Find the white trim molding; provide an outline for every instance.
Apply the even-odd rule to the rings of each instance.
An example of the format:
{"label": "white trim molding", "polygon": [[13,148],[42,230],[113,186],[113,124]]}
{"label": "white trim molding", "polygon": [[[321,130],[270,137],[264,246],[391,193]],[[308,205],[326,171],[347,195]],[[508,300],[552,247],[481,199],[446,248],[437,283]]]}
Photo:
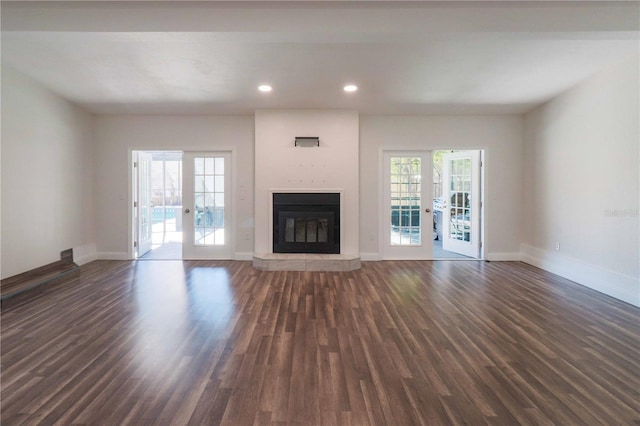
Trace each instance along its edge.
{"label": "white trim molding", "polygon": [[572,257],[541,249],[522,243],[522,261],[558,275],[582,285],[633,305],[640,307],[640,279],[622,274],[618,272],[600,267]]}
{"label": "white trim molding", "polygon": [[370,253],[360,253],[360,257],[362,261],[378,261],[382,260],[381,256],[377,252],[374,252]]}
{"label": "white trim molding", "polygon": [[90,243],[73,248],[74,256],[74,263],[80,266],[87,264],[98,259],[96,245],[95,243]]}
{"label": "white trim molding", "polygon": [[521,253],[517,252],[488,252],[485,260],[492,261],[521,261],[522,259]]}
{"label": "white trim molding", "polygon": [[128,253],[126,252],[98,252],[97,255],[97,259],[102,260],[131,260]]}
{"label": "white trim molding", "polygon": [[253,252],[236,252],[234,256],[234,260],[239,261],[252,261],[253,259]]}

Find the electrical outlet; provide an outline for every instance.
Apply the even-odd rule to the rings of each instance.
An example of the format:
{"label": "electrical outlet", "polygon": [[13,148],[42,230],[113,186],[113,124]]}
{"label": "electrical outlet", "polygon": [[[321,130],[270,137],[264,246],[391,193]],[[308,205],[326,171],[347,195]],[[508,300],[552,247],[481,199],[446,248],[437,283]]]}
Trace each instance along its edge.
{"label": "electrical outlet", "polygon": [[560,244],[561,243],[557,242],[555,244],[555,249],[556,251],[560,251]]}

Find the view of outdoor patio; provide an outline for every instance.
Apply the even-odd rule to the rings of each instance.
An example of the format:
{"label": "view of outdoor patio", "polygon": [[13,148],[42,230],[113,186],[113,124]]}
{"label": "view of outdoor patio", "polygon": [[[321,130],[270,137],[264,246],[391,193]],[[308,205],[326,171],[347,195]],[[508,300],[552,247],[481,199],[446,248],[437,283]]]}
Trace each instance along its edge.
{"label": "view of outdoor patio", "polygon": [[147,258],[181,258],[182,230],[182,152],[152,152],[153,161],[151,163],[151,189],[152,227],[152,250],[142,257]]}

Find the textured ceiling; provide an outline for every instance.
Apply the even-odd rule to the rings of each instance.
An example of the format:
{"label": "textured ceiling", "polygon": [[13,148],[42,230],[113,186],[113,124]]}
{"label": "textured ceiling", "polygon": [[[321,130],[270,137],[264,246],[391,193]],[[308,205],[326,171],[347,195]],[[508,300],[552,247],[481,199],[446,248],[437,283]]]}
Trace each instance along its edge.
{"label": "textured ceiling", "polygon": [[[488,114],[525,112],[576,84],[601,69],[638,52],[638,33],[625,15],[638,9],[617,3],[614,8],[598,3],[573,10],[568,6],[537,6],[525,11],[513,4],[480,8],[477,3],[434,8],[431,4],[412,5],[396,3],[374,8],[353,3],[346,8],[323,3],[313,8],[274,3],[245,4],[241,7],[207,5],[177,18],[171,9],[157,9],[140,2],[134,10],[111,3],[100,3],[98,8],[53,3],[28,5],[3,2],[2,60],[66,98],[96,113],[187,114],[218,113],[248,113],[260,108],[349,108],[365,114],[477,113]],[[192,19],[194,28],[200,27],[198,16],[211,16],[210,31],[175,31]],[[345,83],[356,83],[361,89],[352,95],[341,91]],[[66,23],[71,15],[83,16],[82,29]],[[262,83],[272,84],[274,91],[264,95],[255,89]],[[115,19],[112,30],[98,18],[106,13]],[[518,21],[527,31],[509,28],[508,18]],[[346,13],[353,18],[353,29],[339,18]],[[438,22],[422,31],[420,23]],[[384,16],[394,17],[393,22],[384,23]],[[560,22],[549,22],[550,15]]]}

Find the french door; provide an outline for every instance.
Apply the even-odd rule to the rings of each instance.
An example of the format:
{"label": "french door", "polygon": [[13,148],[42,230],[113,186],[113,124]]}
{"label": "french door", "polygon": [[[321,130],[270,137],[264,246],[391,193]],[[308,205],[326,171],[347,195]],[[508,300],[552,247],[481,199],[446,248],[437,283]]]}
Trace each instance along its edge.
{"label": "french door", "polygon": [[140,257],[152,249],[152,216],[151,193],[151,178],[152,154],[145,152],[138,152],[135,160],[136,182],[136,200],[135,204],[136,228],[136,241],[137,257]]}
{"label": "french door", "polygon": [[232,259],[232,249],[231,184],[231,154],[227,152],[183,152],[183,259]]}
{"label": "french door", "polygon": [[382,228],[381,251],[383,259],[423,260],[432,258],[433,223],[432,210],[432,160],[430,151],[385,151],[383,157],[384,165],[383,174],[384,194],[383,198],[382,215],[383,224]]}
{"label": "french door", "polygon": [[443,215],[443,250],[454,252],[477,259],[480,253],[480,151],[458,151],[443,155],[443,198],[444,202]]}

